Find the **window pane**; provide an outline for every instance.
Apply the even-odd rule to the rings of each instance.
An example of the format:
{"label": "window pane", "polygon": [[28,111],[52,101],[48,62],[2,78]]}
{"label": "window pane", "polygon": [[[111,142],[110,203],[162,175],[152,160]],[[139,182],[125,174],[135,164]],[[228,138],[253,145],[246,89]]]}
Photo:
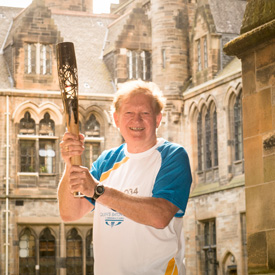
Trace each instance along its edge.
{"label": "window pane", "polygon": [[207,43],[207,37],[205,37],[204,40],[204,68],[207,68],[208,66],[208,58]]}
{"label": "window pane", "polygon": [[50,118],[50,116],[48,112],[46,112],[43,119],[40,121],[39,126],[39,134],[41,135],[45,135],[54,136],[55,132],[55,125],[54,121]]}
{"label": "window pane", "polygon": [[48,45],[41,45],[40,48],[40,73],[44,75],[49,74],[51,74],[52,59],[51,52],[51,47]]}
{"label": "window pane", "polygon": [[200,40],[198,40],[197,43],[197,51],[198,65],[198,69],[200,72],[201,68],[201,53]]}
{"label": "window pane", "polygon": [[33,140],[21,140],[19,141],[20,153],[20,172],[34,172],[36,171],[35,158],[35,141]]}
{"label": "window pane", "polygon": [[82,265],[83,267],[82,258],[82,239],[75,228],[73,228],[70,232],[69,236],[67,238],[67,244],[66,248],[67,250],[67,266],[66,264],[67,270],[67,274],[77,274],[81,275],[83,274],[83,270]]}
{"label": "window pane", "polygon": [[128,51],[127,57],[128,59],[128,79],[133,79],[133,53],[132,51]]}
{"label": "window pane", "polygon": [[25,73],[30,74],[31,74],[35,73],[36,61],[36,48],[35,44],[27,44],[25,47]]}
{"label": "window pane", "polygon": [[43,232],[43,233],[39,240],[39,246],[40,266],[40,270],[39,274],[45,274],[49,275],[52,274],[56,274],[55,261],[55,237],[53,236],[48,228],[46,228]]}
{"label": "window pane", "polygon": [[99,157],[100,151],[100,143],[95,143],[97,142],[92,143],[88,142],[85,142],[85,146],[84,155],[83,153],[84,158],[83,163],[84,161],[84,166],[90,168],[93,162]]}
{"label": "window pane", "polygon": [[19,274],[27,275],[28,274],[35,274],[35,239],[34,237],[29,229],[25,229],[22,234],[19,240]]}
{"label": "window pane", "polygon": [[55,141],[53,140],[40,140],[39,143],[39,169],[40,173],[55,173],[55,148]]}
{"label": "window pane", "polygon": [[200,112],[197,122],[197,141],[198,159],[198,170],[201,171],[203,167],[202,168],[203,160],[203,146],[202,129],[202,116]]}
{"label": "window pane", "polygon": [[239,95],[236,99],[236,101],[234,107],[234,130],[235,156],[235,160],[242,160],[243,158],[243,141],[242,122],[242,111],[241,94],[239,94]]}
{"label": "window pane", "polygon": [[85,135],[89,137],[99,137],[100,135],[100,125],[96,118],[94,114],[91,114],[88,120],[85,124]]}
{"label": "window pane", "polygon": [[216,109],[213,114],[213,133],[214,141],[213,139],[214,155],[214,166],[218,166],[218,141],[217,124],[217,114]]}
{"label": "window pane", "polygon": [[86,275],[92,275],[94,274],[93,269],[94,262],[93,253],[92,233],[92,228],[88,233],[86,239]]}
{"label": "window pane", "polygon": [[215,275],[217,274],[217,269],[218,265],[217,265],[216,244],[216,227],[215,220],[211,220],[209,221],[203,222],[203,226],[204,230],[203,235],[204,233],[204,243],[202,247],[203,262],[204,274]]}
{"label": "window pane", "polygon": [[23,117],[20,121],[19,128],[19,133],[22,134],[28,135],[35,134],[35,122],[31,117],[30,113],[28,112],[27,111],[24,115],[24,119]]}
{"label": "window pane", "polygon": [[211,168],[212,166],[212,152],[211,147],[212,143],[211,136],[211,128],[210,115],[210,111],[208,110],[206,115],[205,118],[205,138],[206,156],[206,168]]}

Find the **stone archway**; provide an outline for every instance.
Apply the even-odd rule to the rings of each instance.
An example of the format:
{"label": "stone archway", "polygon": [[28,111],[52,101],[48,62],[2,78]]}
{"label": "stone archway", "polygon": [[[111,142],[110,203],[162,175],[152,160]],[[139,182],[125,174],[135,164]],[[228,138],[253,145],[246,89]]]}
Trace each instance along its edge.
{"label": "stone archway", "polygon": [[223,274],[226,275],[237,275],[237,264],[236,259],[232,253],[230,252],[228,252],[225,257],[223,263]]}

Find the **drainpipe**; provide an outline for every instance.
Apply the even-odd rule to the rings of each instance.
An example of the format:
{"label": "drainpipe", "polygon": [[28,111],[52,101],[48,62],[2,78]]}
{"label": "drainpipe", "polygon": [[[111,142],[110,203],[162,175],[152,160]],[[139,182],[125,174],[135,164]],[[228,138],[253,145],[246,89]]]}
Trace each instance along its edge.
{"label": "drainpipe", "polygon": [[5,268],[5,274],[8,275],[9,263],[9,178],[9,146],[10,148],[9,141],[9,114],[10,116],[9,109],[9,96],[6,96],[6,208],[5,212],[6,220],[6,231],[5,246],[6,254],[5,252],[6,257]]}

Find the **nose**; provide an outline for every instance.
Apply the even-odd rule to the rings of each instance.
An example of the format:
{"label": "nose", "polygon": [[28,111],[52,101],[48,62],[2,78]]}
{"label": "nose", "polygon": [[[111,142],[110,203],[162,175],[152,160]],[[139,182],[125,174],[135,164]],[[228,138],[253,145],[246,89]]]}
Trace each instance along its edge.
{"label": "nose", "polygon": [[142,117],[141,113],[136,113],[134,117],[134,121],[135,121],[139,122],[143,120]]}

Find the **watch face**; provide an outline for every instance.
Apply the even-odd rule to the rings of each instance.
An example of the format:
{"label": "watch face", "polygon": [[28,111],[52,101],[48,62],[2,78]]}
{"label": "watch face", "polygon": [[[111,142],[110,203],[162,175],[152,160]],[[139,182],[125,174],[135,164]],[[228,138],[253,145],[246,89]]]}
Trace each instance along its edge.
{"label": "watch face", "polygon": [[99,195],[103,193],[104,191],[104,187],[102,186],[97,186],[96,191],[98,195],[99,193]]}

